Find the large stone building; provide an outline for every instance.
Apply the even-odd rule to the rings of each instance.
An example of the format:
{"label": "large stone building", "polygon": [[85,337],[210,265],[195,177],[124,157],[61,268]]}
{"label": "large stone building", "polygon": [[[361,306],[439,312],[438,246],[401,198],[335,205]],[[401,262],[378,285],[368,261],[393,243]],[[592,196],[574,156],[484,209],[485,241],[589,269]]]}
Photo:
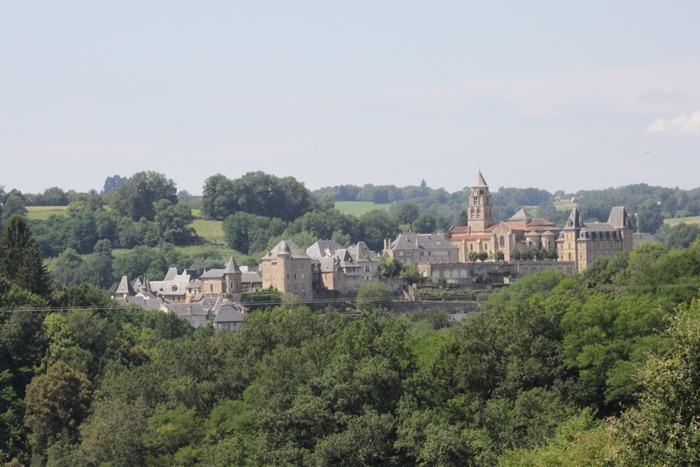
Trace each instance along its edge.
{"label": "large stone building", "polygon": [[554,223],[542,218],[533,218],[522,209],[505,222],[496,223],[493,214],[493,207],[489,187],[480,171],[470,190],[469,202],[467,208],[467,226],[451,227],[446,236],[454,246],[459,248],[458,261],[467,263],[470,252],[486,251],[493,259],[500,250],[505,261],[510,261],[510,254],[515,248],[522,249],[530,247],[537,248],[552,249],[556,248],[556,240],[560,230]]}
{"label": "large stone building", "polygon": [[577,271],[582,271],[594,262],[597,258],[614,256],[618,251],[632,251],[634,244],[634,237],[630,219],[623,207],[613,207],[606,223],[583,223],[576,207],[572,210],[564,228],[556,241],[560,261],[575,261]]}
{"label": "large stone building", "polygon": [[343,295],[350,296],[355,295],[361,286],[366,283],[377,280],[379,272],[377,254],[369,249],[363,241],[344,249],[334,241],[321,241],[314,244],[305,251],[313,259],[314,279],[318,287],[328,290],[334,290]]}
{"label": "large stone building", "polygon": [[393,242],[385,241],[384,255],[393,258],[397,258],[402,264],[439,263],[456,262],[458,259],[459,248],[453,244],[442,235],[430,234],[421,234],[405,233],[399,235]]}
{"label": "large stone building", "polygon": [[290,240],[283,240],[266,254],[261,260],[262,288],[272,287],[285,294],[294,294],[303,299],[313,299],[312,280],[312,258]]}

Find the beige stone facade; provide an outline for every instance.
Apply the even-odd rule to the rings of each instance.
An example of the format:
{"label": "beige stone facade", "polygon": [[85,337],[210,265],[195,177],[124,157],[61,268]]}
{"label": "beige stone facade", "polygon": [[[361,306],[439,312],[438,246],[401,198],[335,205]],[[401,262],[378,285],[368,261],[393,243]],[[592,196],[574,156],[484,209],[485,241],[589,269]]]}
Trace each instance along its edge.
{"label": "beige stone facade", "polygon": [[378,280],[379,271],[377,254],[369,249],[363,241],[344,249],[335,243],[335,242],[316,242],[310,247],[306,251],[314,262],[315,272],[318,277],[318,286],[327,290],[334,290],[345,296],[354,296],[360,288],[364,283]]}
{"label": "beige stone facade", "polygon": [[223,269],[212,269],[203,273],[199,278],[200,284],[199,291],[204,294],[214,294],[239,293],[242,291],[241,282],[241,272],[233,257],[230,258]]}
{"label": "beige stone facade", "polygon": [[582,271],[592,264],[597,258],[614,256],[618,251],[632,251],[634,239],[630,219],[623,207],[613,207],[607,223],[583,223],[577,209],[573,209],[565,226],[556,242],[560,260],[575,262],[577,271]]}
{"label": "beige stone facade", "polygon": [[436,234],[421,234],[405,233],[400,235],[392,242],[385,242],[384,255],[393,258],[397,258],[402,264],[441,263],[458,261],[459,248],[454,245],[446,238],[442,235]]}
{"label": "beige stone facade", "polygon": [[312,259],[294,243],[288,240],[283,240],[263,257],[261,261],[262,288],[272,287],[285,294],[294,294],[303,299],[313,299],[312,280]]}

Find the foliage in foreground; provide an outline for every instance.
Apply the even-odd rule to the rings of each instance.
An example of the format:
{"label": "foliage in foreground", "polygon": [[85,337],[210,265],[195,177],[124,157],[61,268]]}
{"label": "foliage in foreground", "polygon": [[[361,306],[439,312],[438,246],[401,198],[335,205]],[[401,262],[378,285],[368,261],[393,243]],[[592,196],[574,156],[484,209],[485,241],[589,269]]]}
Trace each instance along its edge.
{"label": "foliage in foreground", "polygon": [[471,315],[463,325],[451,325],[442,311],[430,310],[392,317],[386,310],[387,290],[368,291],[360,316],[331,312],[319,313],[295,304],[253,311],[237,334],[214,332],[211,326],[194,330],[176,316],[119,307],[88,286],[62,292],[62,299],[70,311],[38,310],[42,299],[9,282],[0,282],[3,301],[32,305],[35,310],[0,312],[0,450],[23,462],[52,465],[366,465],[591,465],[673,465],[694,459],[697,434],[700,345],[700,308],[697,284],[700,261],[696,244],[691,249],[670,251],[652,246],[603,261],[576,278],[551,270],[521,280],[491,297],[482,313]]}

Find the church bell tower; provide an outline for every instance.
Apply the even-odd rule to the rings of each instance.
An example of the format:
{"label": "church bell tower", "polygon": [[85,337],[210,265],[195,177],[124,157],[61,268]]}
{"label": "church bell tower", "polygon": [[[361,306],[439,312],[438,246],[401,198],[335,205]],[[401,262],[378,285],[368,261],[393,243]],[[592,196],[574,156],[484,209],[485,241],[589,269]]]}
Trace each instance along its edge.
{"label": "church bell tower", "polygon": [[479,170],[475,183],[471,186],[467,213],[468,225],[470,233],[474,234],[478,233],[482,233],[489,227],[495,224],[493,216],[491,197],[488,186],[481,172]]}

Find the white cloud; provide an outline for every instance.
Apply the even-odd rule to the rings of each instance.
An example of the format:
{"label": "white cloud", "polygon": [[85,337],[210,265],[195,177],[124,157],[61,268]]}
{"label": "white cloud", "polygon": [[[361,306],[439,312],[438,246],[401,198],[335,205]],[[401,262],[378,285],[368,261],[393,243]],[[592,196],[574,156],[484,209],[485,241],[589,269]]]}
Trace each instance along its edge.
{"label": "white cloud", "polygon": [[671,119],[661,118],[650,124],[646,129],[647,132],[653,134],[684,134],[689,135],[700,134],[700,111],[695,111],[691,113],[683,113]]}

